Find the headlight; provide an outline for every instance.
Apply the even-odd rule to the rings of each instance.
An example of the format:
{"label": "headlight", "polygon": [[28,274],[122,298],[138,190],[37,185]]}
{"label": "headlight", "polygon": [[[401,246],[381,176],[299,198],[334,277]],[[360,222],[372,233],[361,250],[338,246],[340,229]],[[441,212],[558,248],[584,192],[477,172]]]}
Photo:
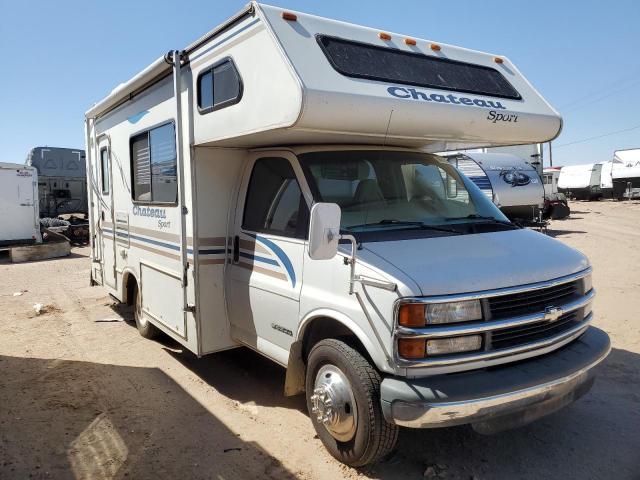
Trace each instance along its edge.
{"label": "headlight", "polygon": [[590,274],[583,278],[583,291],[585,294],[592,290],[592,275]]}
{"label": "headlight", "polygon": [[428,304],[426,315],[426,323],[432,324],[452,323],[482,319],[481,305],[479,300],[464,301],[447,303]]}
{"label": "headlight", "polygon": [[482,312],[479,300],[468,300],[467,301],[427,304],[405,304],[400,307],[398,314],[398,321],[399,325],[410,328],[422,328],[429,325],[453,323],[477,320],[482,319]]}

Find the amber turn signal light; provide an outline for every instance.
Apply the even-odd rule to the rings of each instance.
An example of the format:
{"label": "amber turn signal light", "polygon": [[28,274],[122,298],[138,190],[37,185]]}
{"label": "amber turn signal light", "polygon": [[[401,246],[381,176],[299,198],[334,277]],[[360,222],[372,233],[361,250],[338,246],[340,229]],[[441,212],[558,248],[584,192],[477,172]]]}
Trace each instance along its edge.
{"label": "amber turn signal light", "polygon": [[426,343],[424,339],[416,338],[399,338],[398,341],[398,354],[402,357],[406,359],[418,359],[425,358],[426,350]]}
{"label": "amber turn signal light", "polygon": [[400,307],[398,314],[398,322],[400,326],[411,328],[421,328],[425,326],[425,306],[421,304],[405,304]]}
{"label": "amber turn signal light", "polygon": [[391,40],[391,38],[392,38],[390,34],[384,32],[380,32],[378,35],[380,39],[387,41]]}
{"label": "amber turn signal light", "polygon": [[436,51],[440,51],[441,49],[440,45],[433,43],[431,43],[430,46],[431,50]]}
{"label": "amber turn signal light", "polygon": [[410,38],[406,38],[405,37],[404,42],[406,45],[415,46],[417,43],[415,39]]}
{"label": "amber turn signal light", "polygon": [[500,64],[504,63],[504,60],[502,58],[498,57],[494,57],[494,62]]}
{"label": "amber turn signal light", "polygon": [[297,21],[297,16],[294,14],[290,12],[282,12],[282,17],[284,20],[291,21]]}

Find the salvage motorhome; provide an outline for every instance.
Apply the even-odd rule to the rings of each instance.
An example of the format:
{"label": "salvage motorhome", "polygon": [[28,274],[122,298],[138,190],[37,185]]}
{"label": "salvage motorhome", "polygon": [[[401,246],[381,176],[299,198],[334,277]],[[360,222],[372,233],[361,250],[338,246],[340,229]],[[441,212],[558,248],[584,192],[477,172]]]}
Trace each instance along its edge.
{"label": "salvage motorhome", "polygon": [[87,204],[86,171],[85,151],[76,149],[53,147],[34,147],[28,154],[26,164],[37,169],[38,173],[39,207],[41,217],[56,217],[62,214],[86,214],[88,209]]}
{"label": "salvage motorhome", "polygon": [[323,444],[339,461],[356,466],[374,462],[395,448],[399,426],[430,428],[471,423],[477,431],[490,432],[526,423],[570,403],[590,389],[593,369],[609,352],[608,335],[592,326],[591,264],[582,254],[542,234],[514,226],[471,181],[431,152],[550,141],[560,133],[561,119],[507,58],[252,3],[244,10],[185,49],[168,52],[86,112],[85,121],[92,239],[91,278],[118,300],[133,305],[139,332],[148,339],[162,331],[198,355],[246,345],[286,368],[285,395],[305,393],[311,420]]}

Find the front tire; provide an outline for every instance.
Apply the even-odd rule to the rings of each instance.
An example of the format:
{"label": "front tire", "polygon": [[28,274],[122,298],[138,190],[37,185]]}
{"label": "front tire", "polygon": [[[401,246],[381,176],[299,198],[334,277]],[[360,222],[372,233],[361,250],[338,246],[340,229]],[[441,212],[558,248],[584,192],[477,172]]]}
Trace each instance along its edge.
{"label": "front tire", "polygon": [[398,438],[398,427],[387,422],[384,418],[380,404],[380,386],[381,378],[377,370],[355,349],[343,342],[335,339],[327,339],[319,342],[312,349],[308,357],[306,377],[306,397],[309,414],[317,434],[331,455],[341,462],[353,467],[359,467],[378,461],[394,449]]}
{"label": "front tire", "polygon": [[143,310],[142,312],[141,296],[138,289],[135,287],[134,294],[134,316],[137,328],[141,336],[148,339],[152,339],[157,337],[160,332],[153,324],[151,324],[145,316]]}

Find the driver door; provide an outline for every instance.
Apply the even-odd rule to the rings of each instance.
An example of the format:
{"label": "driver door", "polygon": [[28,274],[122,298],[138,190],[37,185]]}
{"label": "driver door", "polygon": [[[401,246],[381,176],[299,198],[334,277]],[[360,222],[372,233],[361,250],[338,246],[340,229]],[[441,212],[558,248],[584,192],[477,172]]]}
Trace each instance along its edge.
{"label": "driver door", "polygon": [[298,325],[299,303],[303,277],[303,268],[309,216],[309,203],[301,187],[302,174],[293,155],[285,152],[280,155],[271,154],[254,156],[245,172],[236,208],[232,240],[232,257],[226,269],[226,293],[228,312],[233,338],[263,352],[278,361],[285,362]]}

